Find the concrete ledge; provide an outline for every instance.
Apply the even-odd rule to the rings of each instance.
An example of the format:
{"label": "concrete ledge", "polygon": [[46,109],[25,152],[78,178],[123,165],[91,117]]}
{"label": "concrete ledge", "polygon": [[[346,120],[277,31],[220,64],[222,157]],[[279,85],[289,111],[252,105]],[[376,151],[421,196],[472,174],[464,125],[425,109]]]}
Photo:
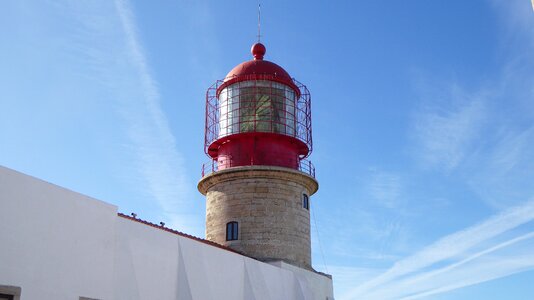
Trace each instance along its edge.
{"label": "concrete ledge", "polygon": [[198,190],[205,196],[209,188],[216,184],[227,181],[246,178],[254,179],[255,178],[268,178],[288,180],[305,186],[309,192],[311,197],[318,189],[319,185],[316,179],[305,173],[300,171],[288,168],[271,166],[258,166],[255,165],[251,166],[246,166],[234,167],[214,172],[202,178],[197,185]]}
{"label": "concrete ledge", "polygon": [[0,294],[5,294],[13,296],[13,299],[16,300],[20,300],[21,292],[22,291],[21,287],[16,286],[0,285]]}

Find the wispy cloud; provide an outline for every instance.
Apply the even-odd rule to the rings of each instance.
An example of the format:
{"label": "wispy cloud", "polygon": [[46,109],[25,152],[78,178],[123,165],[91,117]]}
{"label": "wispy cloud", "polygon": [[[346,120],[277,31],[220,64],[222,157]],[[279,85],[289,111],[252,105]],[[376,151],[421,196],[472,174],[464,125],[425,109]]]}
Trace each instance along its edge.
{"label": "wispy cloud", "polygon": [[482,93],[471,95],[462,90],[458,86],[453,84],[449,89],[448,102],[440,105],[433,102],[432,106],[427,104],[417,115],[415,121],[415,138],[418,143],[416,152],[423,165],[442,169],[447,172],[451,171],[459,165],[471,149],[474,140],[480,132],[483,123],[486,117],[486,109],[485,101],[486,95]]}
{"label": "wispy cloud", "polygon": [[332,265],[328,267],[331,274],[335,274],[334,281],[338,288],[334,291],[336,295],[342,295],[350,291],[350,287],[366,282],[370,278],[372,278],[380,274],[382,270],[380,269],[375,269],[359,267],[350,267],[344,266]]}
{"label": "wispy cloud", "polygon": [[[534,255],[529,250],[498,258],[490,257],[484,260],[491,253],[534,237],[534,233],[530,232],[501,242],[496,238],[506,233],[512,234],[514,229],[531,222],[534,220],[534,200],[530,200],[523,205],[512,208],[496,215],[479,224],[447,236],[409,257],[399,261],[391,268],[375,278],[360,285],[341,298],[348,299],[399,299],[403,297],[421,297],[430,293],[436,293],[500,277],[527,269],[534,268]],[[469,280],[464,281],[458,280],[458,274],[470,273]],[[482,246],[484,250],[477,250]],[[488,268],[490,261],[492,268]],[[481,262],[476,265],[472,262]],[[448,289],[442,288],[449,285]],[[418,285],[413,285],[414,281]],[[435,279],[439,276],[440,280]]]}
{"label": "wispy cloud", "polygon": [[404,219],[408,213],[405,208],[406,204],[404,194],[405,184],[403,176],[394,172],[382,170],[378,168],[370,168],[369,175],[364,187],[364,192],[371,201],[376,211],[380,211],[382,218],[376,218],[376,216],[371,216],[370,220],[363,225],[362,229],[368,232],[368,240],[374,240],[378,248],[373,250],[372,253],[366,253],[360,256],[363,258],[382,261],[389,260],[396,258],[396,254],[390,254],[403,247],[403,241],[406,237],[405,234],[407,229],[404,223]]}
{"label": "wispy cloud", "polygon": [[401,176],[398,175],[392,172],[388,172],[380,170],[373,168],[370,174],[369,181],[367,184],[367,191],[371,197],[375,200],[377,204],[389,208],[394,208],[398,206],[401,198],[402,186],[403,185]]}
{"label": "wispy cloud", "polygon": [[126,125],[131,141],[131,147],[138,159],[137,166],[148,188],[148,192],[157,202],[163,212],[163,218],[167,219],[169,225],[174,226],[192,233],[200,233],[194,224],[198,224],[198,218],[188,215],[187,202],[190,192],[190,185],[186,176],[187,172],[183,164],[183,158],[176,146],[176,141],[171,131],[166,117],[160,105],[160,95],[158,91],[157,83],[151,74],[142,44],[139,39],[133,13],[127,0],[116,0],[115,4],[125,37],[125,56],[134,72],[131,86],[134,90],[130,94],[139,95],[127,101],[140,101],[134,105],[128,105],[124,100],[119,108],[127,123]]}
{"label": "wispy cloud", "polygon": [[414,158],[424,166],[450,174],[454,172],[457,177],[463,179],[483,202],[497,209],[517,204],[534,193],[534,187],[531,183],[534,166],[534,128],[532,124],[534,116],[534,63],[534,22],[531,13],[524,12],[528,5],[522,1],[492,1],[502,21],[501,29],[504,33],[501,37],[506,50],[500,71],[496,74],[495,78],[484,85],[466,88],[455,82],[433,82],[429,84],[420,83],[416,85],[420,93],[422,104],[415,115],[413,128],[416,143],[413,147]]}
{"label": "wispy cloud", "polygon": [[505,241],[496,245],[473,254],[464,259],[441,268],[430,271],[401,282],[398,286],[402,285],[408,292],[410,287],[418,287],[414,291],[412,288],[413,295],[407,297],[404,299],[416,299],[443,292],[506,276],[534,268],[534,258],[530,250],[520,249],[512,255],[489,255],[500,250],[528,240],[534,238],[534,232],[531,232]]}
{"label": "wispy cloud", "polygon": [[428,170],[437,170],[448,175],[453,174],[478,196],[473,198],[501,212],[476,225],[446,236],[412,255],[399,261],[379,275],[361,284],[340,298],[347,299],[418,299],[525,271],[534,269],[534,227],[534,188],[531,183],[534,166],[534,130],[532,126],[534,91],[534,78],[532,69],[534,38],[532,20],[526,20],[523,1],[494,1],[495,7],[503,10],[498,13],[504,19],[502,27],[514,29],[504,35],[508,47],[512,43],[522,46],[509,51],[495,79],[482,85],[467,87],[455,82],[433,82],[429,84],[420,83],[416,86],[421,96],[421,105],[415,114],[413,128],[414,145],[412,149],[416,161],[425,168],[424,173],[431,174]]}
{"label": "wispy cloud", "polygon": [[484,202],[497,209],[502,209],[508,206],[517,204],[519,200],[534,194],[534,187],[532,184],[532,174],[534,174],[534,126],[519,129],[503,128],[496,138],[497,144],[483,152],[478,153],[472,157],[472,161],[469,165],[470,171],[462,175],[470,187]]}
{"label": "wispy cloud", "polygon": [[494,138],[480,151],[473,153],[468,172],[462,175],[474,191],[489,205],[498,209],[511,205],[515,205],[519,201],[534,194],[534,185],[532,185],[532,176],[534,170],[534,72],[534,17],[525,1],[510,1],[494,0],[493,4],[501,21],[503,36],[503,52],[507,54],[500,76],[494,85],[497,92],[491,100],[494,107],[491,112],[491,124],[487,130],[493,134]]}
{"label": "wispy cloud", "polygon": [[[91,93],[85,103],[78,99],[78,105],[90,103],[94,109],[83,111],[88,115],[97,115],[94,119],[101,122],[90,129],[108,130],[102,135],[106,138],[108,149],[102,149],[114,165],[110,167],[119,183],[125,184],[125,194],[132,194],[134,199],[129,199],[129,208],[121,206],[119,210],[130,209],[143,209],[137,212],[144,218],[158,218],[150,221],[164,221],[167,225],[192,234],[202,235],[203,225],[191,200],[192,187],[180,148],[172,132],[166,115],[161,106],[161,98],[156,77],[152,72],[148,58],[137,28],[134,12],[128,0],[72,2],[48,1],[54,13],[70,26],[63,26],[66,34],[57,38],[61,40],[58,47],[64,52],[63,59],[68,60],[69,71],[83,78],[81,86],[88,89]],[[105,199],[110,202],[118,199]]]}

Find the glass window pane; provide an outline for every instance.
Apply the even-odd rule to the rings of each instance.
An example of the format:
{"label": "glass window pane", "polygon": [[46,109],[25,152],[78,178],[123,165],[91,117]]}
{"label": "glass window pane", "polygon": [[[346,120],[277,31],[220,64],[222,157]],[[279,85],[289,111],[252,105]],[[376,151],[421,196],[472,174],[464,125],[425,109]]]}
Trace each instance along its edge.
{"label": "glass window pane", "polygon": [[295,93],[291,88],[280,83],[269,81],[262,80],[258,81],[246,81],[233,84],[222,90],[219,96],[220,112],[219,126],[220,126],[219,137],[227,135],[242,132],[271,132],[285,134],[294,136],[296,127]]}

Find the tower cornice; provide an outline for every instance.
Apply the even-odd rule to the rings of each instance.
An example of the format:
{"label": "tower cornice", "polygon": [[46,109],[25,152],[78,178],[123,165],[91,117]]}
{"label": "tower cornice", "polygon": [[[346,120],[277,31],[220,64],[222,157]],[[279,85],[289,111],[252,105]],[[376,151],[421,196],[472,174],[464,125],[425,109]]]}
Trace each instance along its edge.
{"label": "tower cornice", "polygon": [[306,187],[311,197],[318,189],[319,185],[316,179],[303,172],[295,170],[290,168],[271,166],[251,165],[253,166],[247,166],[233,167],[215,172],[203,177],[199,182],[197,186],[198,190],[205,196],[210,187],[218,183],[228,181],[247,178],[249,179],[260,178],[273,178],[286,180],[300,184]]}

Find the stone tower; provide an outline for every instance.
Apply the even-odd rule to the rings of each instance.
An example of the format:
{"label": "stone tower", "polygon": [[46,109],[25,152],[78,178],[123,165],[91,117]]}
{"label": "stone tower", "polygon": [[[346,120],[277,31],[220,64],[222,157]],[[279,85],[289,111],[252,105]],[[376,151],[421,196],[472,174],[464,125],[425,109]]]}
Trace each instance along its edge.
{"label": "stone tower", "polygon": [[230,71],[227,76],[208,89],[206,99],[205,150],[211,161],[203,166],[202,178],[198,185],[199,191],[206,196],[206,239],[227,246],[254,258],[265,261],[282,260],[300,267],[311,269],[310,218],[310,198],[318,189],[314,167],[306,158],[312,153],[311,119],[311,97],[306,87],[294,79],[281,67],[263,59],[266,49],[262,43],[255,43],[251,49],[254,59],[240,64]]}

